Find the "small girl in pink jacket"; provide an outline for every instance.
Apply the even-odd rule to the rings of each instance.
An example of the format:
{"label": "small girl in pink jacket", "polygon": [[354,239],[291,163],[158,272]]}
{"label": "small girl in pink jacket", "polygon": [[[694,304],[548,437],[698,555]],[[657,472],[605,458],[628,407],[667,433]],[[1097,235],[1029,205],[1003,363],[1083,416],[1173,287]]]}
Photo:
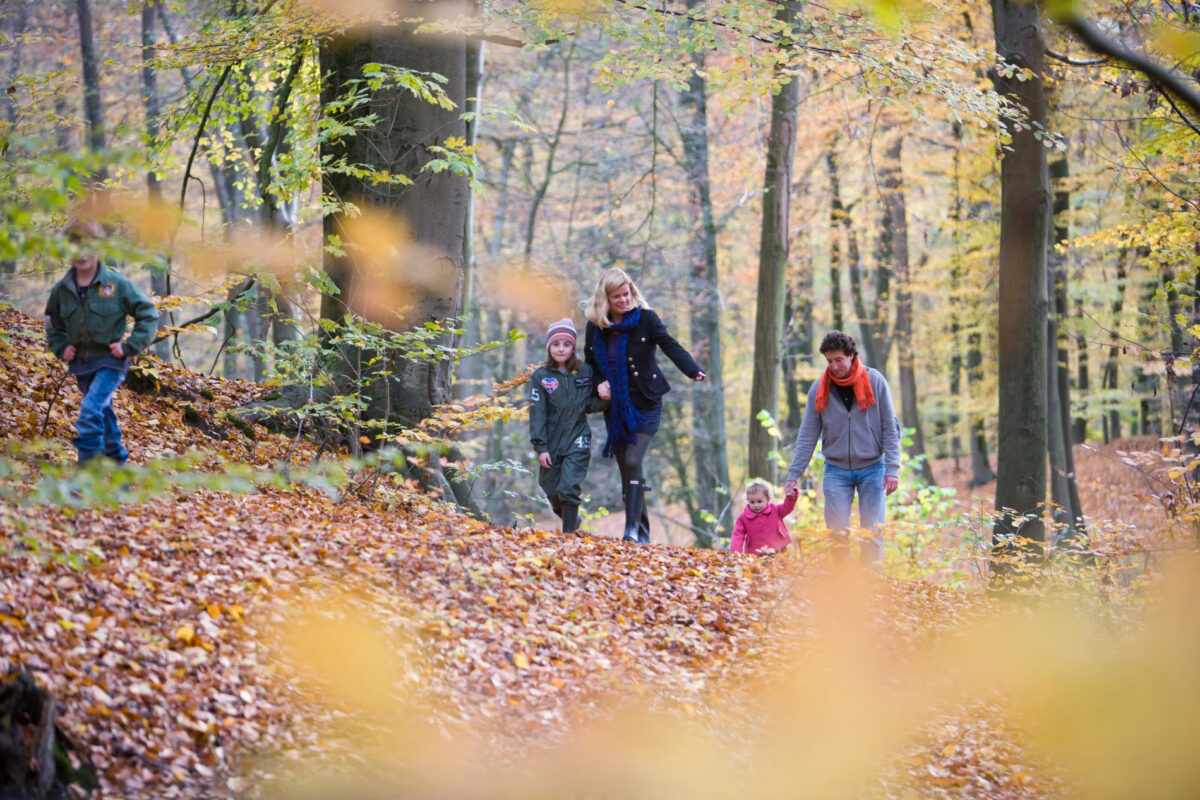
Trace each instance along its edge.
{"label": "small girl in pink jacket", "polygon": [[798,496],[798,490],[787,494],[782,504],[772,504],[772,488],[764,480],[756,479],[746,487],[746,506],[736,521],[729,552],[763,554],[783,551],[792,540],[783,519],[794,509]]}

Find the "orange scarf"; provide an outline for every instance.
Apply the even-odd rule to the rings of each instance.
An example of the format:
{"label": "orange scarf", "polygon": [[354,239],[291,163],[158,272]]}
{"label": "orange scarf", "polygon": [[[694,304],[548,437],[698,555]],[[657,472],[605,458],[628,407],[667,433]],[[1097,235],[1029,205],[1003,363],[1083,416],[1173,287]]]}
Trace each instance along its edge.
{"label": "orange scarf", "polygon": [[824,371],[819,384],[815,402],[817,413],[824,413],[829,399],[831,381],[843,387],[852,386],[859,410],[864,410],[874,405],[876,401],[870,382],[867,370],[857,355],[853,360],[850,372],[846,378],[840,379],[832,375],[828,367]]}

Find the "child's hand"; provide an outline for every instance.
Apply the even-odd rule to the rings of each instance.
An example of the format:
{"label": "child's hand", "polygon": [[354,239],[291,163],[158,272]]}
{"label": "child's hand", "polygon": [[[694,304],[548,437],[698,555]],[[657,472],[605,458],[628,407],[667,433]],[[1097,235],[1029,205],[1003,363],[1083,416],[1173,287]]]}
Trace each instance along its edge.
{"label": "child's hand", "polygon": [[117,358],[123,358],[125,355],[122,342],[118,341],[109,344],[110,351],[113,356]]}
{"label": "child's hand", "polygon": [[74,345],[69,345],[63,350],[62,359],[65,363],[69,363],[74,360],[76,353],[76,349]]}
{"label": "child's hand", "polygon": [[552,462],[552,458],[548,452],[544,452],[539,455],[539,462],[542,468],[547,469],[551,468]]}
{"label": "child's hand", "polygon": [[600,398],[604,400],[611,400],[611,387],[609,381],[606,380],[597,386],[597,393]]}
{"label": "child's hand", "polygon": [[798,497],[799,494],[797,482],[793,481],[788,481],[785,486],[785,495],[789,497]]}

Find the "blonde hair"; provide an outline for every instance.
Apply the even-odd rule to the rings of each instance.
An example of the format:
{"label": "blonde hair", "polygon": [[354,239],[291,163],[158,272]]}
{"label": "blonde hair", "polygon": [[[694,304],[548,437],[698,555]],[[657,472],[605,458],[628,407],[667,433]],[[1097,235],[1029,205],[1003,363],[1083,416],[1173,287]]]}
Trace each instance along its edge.
{"label": "blonde hair", "polygon": [[773,491],[769,483],[762,479],[753,479],[746,487],[744,493],[747,497],[752,493],[761,493],[765,495],[770,502],[773,498]]}
{"label": "blonde hair", "polygon": [[649,305],[641,294],[636,285],[624,270],[615,267],[606,270],[600,275],[593,295],[591,299],[583,303],[583,309],[588,320],[601,329],[609,328],[613,323],[609,318],[610,309],[608,299],[608,294],[625,284],[629,285],[632,298],[638,307],[649,309]]}

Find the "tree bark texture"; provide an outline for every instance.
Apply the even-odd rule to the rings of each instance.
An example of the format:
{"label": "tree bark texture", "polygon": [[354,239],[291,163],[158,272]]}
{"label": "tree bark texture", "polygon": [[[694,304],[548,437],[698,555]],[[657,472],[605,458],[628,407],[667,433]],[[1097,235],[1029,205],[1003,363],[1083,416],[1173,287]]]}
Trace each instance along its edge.
{"label": "tree bark texture", "polygon": [[995,543],[1005,552],[1005,537],[1014,533],[1034,542],[1045,542],[1043,513],[1047,484],[1046,332],[1047,302],[1046,262],[1049,231],[1050,194],[1045,149],[1031,125],[1045,129],[1046,109],[1043,76],[1044,49],[1038,5],[1012,0],[992,0],[996,48],[1005,66],[1032,71],[1028,81],[996,71],[993,76],[997,91],[1018,103],[1028,115],[1028,124],[1012,127],[1012,143],[1003,155],[1001,165],[1001,228],[999,250],[999,342],[998,361],[999,397]]}
{"label": "tree bark texture", "polygon": [[[756,416],[764,410],[774,419],[778,419],[780,386],[781,344],[783,326],[784,284],[788,259],[790,192],[796,134],[797,107],[800,99],[800,85],[793,77],[772,98],[770,130],[767,143],[754,340],[754,358],[749,426],[748,467],[750,476],[775,481],[776,465],[769,455],[773,448],[772,438]],[[786,24],[795,25],[802,7],[799,2],[781,2],[775,16]]]}
{"label": "tree bark texture", "polygon": [[[689,198],[686,210],[689,227],[687,258],[691,289],[690,335],[694,356],[707,372],[707,378],[692,389],[695,484],[697,508],[712,515],[716,523],[694,518],[692,528],[712,533],[732,531],[730,480],[727,455],[721,341],[721,321],[722,301],[719,284],[717,257],[717,229],[712,206],[709,166],[707,107],[707,86],[703,75],[703,54],[697,54],[698,65],[679,98],[683,113],[680,131]],[[710,546],[716,537],[696,533],[697,546]]]}
{"label": "tree bark texture", "polygon": [[[415,245],[427,245],[431,254],[417,268],[423,275],[404,274],[399,268],[391,278],[414,304],[414,310],[396,325],[412,325],[457,315],[468,191],[467,179],[448,172],[422,173],[422,166],[432,158],[428,148],[452,136],[466,137],[465,125],[459,117],[465,98],[466,64],[465,38],[460,35],[416,35],[410,26],[354,30],[321,48],[321,70],[326,77],[321,100],[327,102],[345,92],[347,82],[361,77],[366,63],[384,63],[445,76],[445,92],[458,106],[449,111],[395,87],[377,91],[366,108],[354,113],[377,113],[380,123],[326,148],[325,154],[413,180],[408,187],[332,173],[325,176],[326,190],[337,199],[371,207],[377,211],[405,220]],[[448,399],[449,367],[402,361],[391,366],[395,375],[386,394],[391,408],[381,408],[378,392],[372,399],[373,410],[411,425],[431,412],[432,406]],[[340,296],[323,298],[322,317],[339,321],[361,299],[355,293],[370,289],[350,257],[326,254],[326,271],[340,291]],[[325,235],[348,239],[343,217],[338,213],[325,218]]]}

